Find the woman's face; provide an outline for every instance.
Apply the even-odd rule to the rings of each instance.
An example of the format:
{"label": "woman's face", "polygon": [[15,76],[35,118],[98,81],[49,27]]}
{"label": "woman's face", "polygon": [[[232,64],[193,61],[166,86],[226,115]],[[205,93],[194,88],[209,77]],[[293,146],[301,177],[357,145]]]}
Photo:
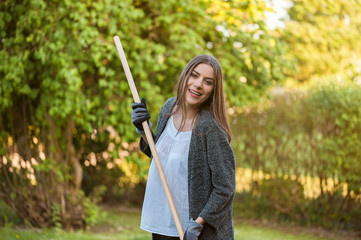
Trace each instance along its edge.
{"label": "woman's face", "polygon": [[204,63],[200,63],[195,67],[190,76],[187,83],[186,99],[186,106],[193,108],[198,108],[211,96],[214,86],[215,82],[214,69],[209,65]]}

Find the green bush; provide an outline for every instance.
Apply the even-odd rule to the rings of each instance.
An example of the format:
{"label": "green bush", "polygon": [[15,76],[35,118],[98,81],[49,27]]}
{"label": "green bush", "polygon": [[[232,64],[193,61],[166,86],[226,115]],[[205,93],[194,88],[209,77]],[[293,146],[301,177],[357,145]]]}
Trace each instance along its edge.
{"label": "green bush", "polygon": [[87,198],[84,198],[83,203],[85,210],[86,215],[85,219],[87,226],[93,226],[98,220],[100,215],[100,211],[97,205],[91,201]]}
{"label": "green bush", "polygon": [[[315,85],[305,92],[295,91],[281,91],[273,96],[269,101],[245,109],[234,121],[234,147],[239,166],[252,169],[254,173],[262,172],[262,175],[253,173],[251,191],[242,193],[237,200],[243,201],[255,212],[254,216],[273,217],[283,220],[308,224],[315,224],[330,228],[360,229],[361,212],[354,209],[361,209],[361,204],[359,200],[361,196],[361,166],[360,162],[361,154],[361,87],[351,83]],[[310,197],[305,194],[304,186],[305,178],[317,180],[319,185],[313,187],[320,193]],[[243,210],[242,203],[237,203],[238,209]],[[255,202],[249,205],[251,201]]]}
{"label": "green bush", "polygon": [[[361,167],[360,163],[361,155],[361,87],[354,85],[348,84],[346,85],[324,85],[317,89],[313,89],[305,100],[304,104],[305,108],[308,112],[308,117],[307,122],[303,124],[308,128],[309,134],[320,135],[319,145],[316,149],[319,163],[323,165],[323,173],[325,177],[329,177],[336,176],[339,181],[348,183],[348,195],[351,191],[355,194],[359,196],[361,188],[361,176],[360,178]],[[313,173],[317,174],[318,170]]]}
{"label": "green bush", "polygon": [[12,208],[7,205],[4,201],[0,200],[0,225],[15,224],[17,224],[21,222],[21,220],[13,210]]}

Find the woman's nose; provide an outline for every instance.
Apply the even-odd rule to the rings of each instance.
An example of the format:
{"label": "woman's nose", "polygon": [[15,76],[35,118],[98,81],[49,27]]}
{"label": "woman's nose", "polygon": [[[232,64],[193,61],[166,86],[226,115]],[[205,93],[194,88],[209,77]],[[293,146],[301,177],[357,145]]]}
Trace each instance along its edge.
{"label": "woman's nose", "polygon": [[201,88],[202,84],[201,85],[202,80],[200,78],[194,81],[194,87],[199,88]]}

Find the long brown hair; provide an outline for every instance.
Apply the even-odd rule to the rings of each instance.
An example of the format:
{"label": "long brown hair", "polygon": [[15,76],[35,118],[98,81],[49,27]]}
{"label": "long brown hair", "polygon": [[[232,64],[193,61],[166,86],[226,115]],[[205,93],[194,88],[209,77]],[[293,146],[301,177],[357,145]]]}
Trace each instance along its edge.
{"label": "long brown hair", "polygon": [[182,113],[181,130],[185,123],[186,109],[185,95],[187,90],[187,84],[191,74],[195,67],[200,64],[203,63],[210,65],[214,71],[215,78],[213,90],[211,96],[202,105],[200,111],[204,109],[208,110],[212,113],[217,125],[219,125],[226,133],[228,137],[229,143],[231,140],[231,131],[228,120],[225,103],[225,99],[223,85],[223,74],[221,66],[217,59],[209,55],[198,55],[188,62],[188,63],[181,73],[178,81],[177,92],[177,99],[175,105],[176,107],[171,114],[175,113],[174,111],[181,110],[183,114]]}

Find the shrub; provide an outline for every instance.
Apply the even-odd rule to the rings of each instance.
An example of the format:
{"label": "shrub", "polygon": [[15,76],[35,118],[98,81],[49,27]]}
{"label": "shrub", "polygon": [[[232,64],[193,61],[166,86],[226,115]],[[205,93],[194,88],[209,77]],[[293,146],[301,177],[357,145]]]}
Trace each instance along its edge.
{"label": "shrub", "polygon": [[[291,91],[283,91],[262,105],[256,105],[244,110],[234,121],[234,147],[239,166],[252,169],[254,173],[252,177],[252,185],[249,193],[244,193],[237,199],[242,200],[246,199],[247,205],[252,198],[256,203],[250,205],[256,211],[255,216],[262,216],[260,212],[267,208],[266,216],[275,216],[279,219],[307,224],[314,224],[332,228],[346,228],[359,229],[361,216],[360,211],[354,211],[361,208],[360,198],[361,182],[361,166],[360,162],[361,156],[361,88],[353,83],[312,86],[307,92]],[[308,193],[305,188],[306,184],[312,184],[313,193]],[[242,202],[235,205],[242,209]]]}
{"label": "shrub", "polygon": [[6,225],[10,223],[12,223],[16,224],[21,222],[21,220],[13,210],[10,206],[7,205],[4,201],[0,200],[0,224],[2,225]]}

